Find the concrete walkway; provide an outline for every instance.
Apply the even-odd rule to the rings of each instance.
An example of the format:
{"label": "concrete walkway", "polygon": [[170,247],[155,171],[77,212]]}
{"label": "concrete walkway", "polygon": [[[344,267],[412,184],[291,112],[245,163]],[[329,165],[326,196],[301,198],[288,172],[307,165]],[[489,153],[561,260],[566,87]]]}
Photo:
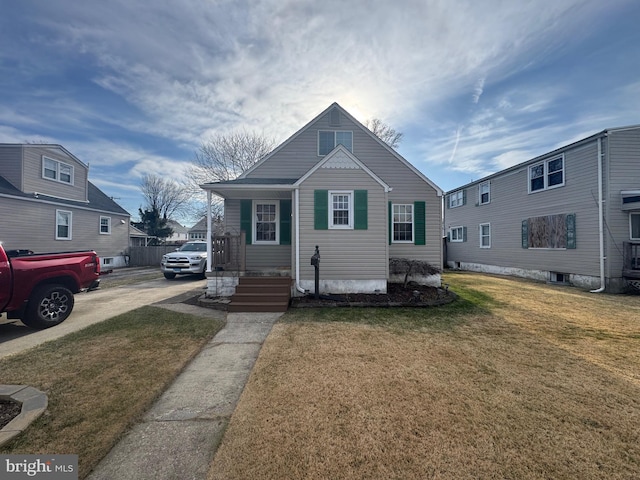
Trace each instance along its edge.
{"label": "concrete walkway", "polygon": [[[226,325],[192,361],[133,429],[118,443],[89,476],[90,480],[136,479],[165,480],[205,479],[211,461],[241,394],[263,343],[281,313],[227,313]],[[168,309],[203,316],[219,316],[225,314],[215,310],[184,304],[155,304]]]}

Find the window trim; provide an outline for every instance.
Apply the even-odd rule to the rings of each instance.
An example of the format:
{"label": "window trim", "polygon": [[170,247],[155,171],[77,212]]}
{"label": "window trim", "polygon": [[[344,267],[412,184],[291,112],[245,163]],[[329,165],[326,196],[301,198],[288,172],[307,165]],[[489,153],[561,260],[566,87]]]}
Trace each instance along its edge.
{"label": "window trim", "polygon": [[[453,226],[455,227],[450,227],[449,232],[450,243],[451,242],[456,243],[460,242],[460,243],[464,242],[464,226]],[[458,234],[456,239],[453,238],[453,232],[454,230],[458,231],[459,229],[459,234]]]}
{"label": "window trim", "polygon": [[[328,228],[338,230],[354,230],[354,190],[330,190],[328,193]],[[333,221],[334,217],[333,198],[334,195],[348,195],[349,198],[348,225],[335,225]]]}
{"label": "window trim", "polygon": [[[491,202],[491,185],[490,181],[485,181],[487,182],[480,183],[478,187],[478,201],[479,205],[483,205],[488,204]],[[482,187],[485,186],[486,184],[487,190],[487,201],[485,202],[482,201],[483,192],[482,191]]]}
{"label": "window trim", "polygon": [[[110,216],[100,216],[99,225],[99,233],[102,235],[111,235],[111,229],[112,225],[111,218]],[[107,221],[107,231],[103,231],[102,228],[103,226],[102,222],[105,218]]]}
{"label": "window trim", "polygon": [[[42,168],[41,172],[42,178],[49,181],[53,181],[67,185],[74,186],[74,169],[73,165],[68,164],[58,160],[42,155]],[[50,169],[45,168],[47,161],[55,163],[55,178],[52,178],[45,175],[45,171]],[[70,177],[70,182],[65,181],[60,178],[61,172],[62,167],[68,167],[70,171],[69,175]]]}
{"label": "window trim", "polygon": [[[482,248],[486,249],[491,248],[491,224],[487,222],[488,223],[483,223],[479,224],[479,247]],[[488,227],[488,235],[483,235],[483,227],[486,227],[484,226]],[[483,238],[488,238],[488,245],[483,245]]]}
{"label": "window trim", "polygon": [[[252,243],[258,245],[279,245],[280,241],[280,201],[277,199],[272,199],[270,200],[253,200],[252,205]],[[257,226],[258,222],[257,213],[257,205],[275,205],[275,218],[273,222],[275,225],[275,240],[257,240],[257,234],[258,230]],[[266,221],[261,223],[267,223]]]}
{"label": "window trim", "polygon": [[[55,240],[72,240],[72,222],[73,212],[68,210],[56,209],[55,218]],[[58,223],[58,214],[68,214],[68,237],[63,237],[59,236],[59,226],[64,226]]]}
{"label": "window trim", "polygon": [[[449,208],[455,208],[460,207],[464,205],[464,190],[459,190],[459,191],[449,194]],[[456,203],[454,206],[453,202],[454,196],[456,199]]]}
{"label": "window trim", "polygon": [[629,236],[630,240],[635,241],[640,241],[640,237],[633,237],[633,218],[631,218],[635,216],[639,218],[638,222],[640,223],[640,213],[636,212],[630,212],[629,217]]}
{"label": "window trim", "polygon": [[[415,240],[415,217],[414,204],[410,203],[392,203],[392,244],[413,244]],[[395,240],[395,224],[407,224],[410,222],[396,222],[394,219],[396,214],[395,209],[396,206],[410,207],[411,211],[411,240]]]}
{"label": "window trim", "polygon": [[[346,145],[342,144],[349,152],[353,153],[353,131],[349,130],[333,130],[330,129],[326,130],[318,130],[317,137],[317,156],[323,157],[325,156],[335,149],[338,145],[336,142],[336,133],[347,133],[351,135],[351,148],[347,147]],[[321,133],[333,133],[333,146],[330,150],[325,153],[321,153],[320,148],[320,137]]]}
{"label": "window trim", "polygon": [[[559,155],[555,156],[528,166],[528,193],[531,194],[549,190],[565,186],[566,180],[566,167],[565,156],[564,153]],[[548,184],[550,175],[548,166],[550,162],[556,161],[561,159],[562,163],[562,182],[558,184],[550,186]],[[531,174],[532,169],[542,165],[543,167],[543,187],[533,190],[531,183],[532,179]]]}

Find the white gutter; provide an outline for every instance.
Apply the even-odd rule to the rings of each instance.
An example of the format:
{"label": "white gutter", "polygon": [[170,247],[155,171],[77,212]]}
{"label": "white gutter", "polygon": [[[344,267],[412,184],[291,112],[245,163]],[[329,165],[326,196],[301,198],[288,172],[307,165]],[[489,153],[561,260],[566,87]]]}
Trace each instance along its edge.
{"label": "white gutter", "polygon": [[295,188],[294,192],[295,214],[295,240],[296,244],[295,253],[295,273],[296,277],[295,282],[295,287],[298,292],[305,294],[306,290],[299,286],[300,272],[300,238],[299,205],[299,189]]}
{"label": "white gutter", "polygon": [[209,190],[207,190],[207,269],[207,273],[212,271],[212,222],[211,214],[212,192]]}
{"label": "white gutter", "polygon": [[591,291],[591,293],[602,293],[605,289],[605,263],[604,240],[604,234],[603,201],[604,203],[603,194],[603,179],[602,170],[603,166],[602,155],[603,157],[602,148],[602,137],[598,137],[598,142],[598,201],[599,223],[600,262],[600,288]]}

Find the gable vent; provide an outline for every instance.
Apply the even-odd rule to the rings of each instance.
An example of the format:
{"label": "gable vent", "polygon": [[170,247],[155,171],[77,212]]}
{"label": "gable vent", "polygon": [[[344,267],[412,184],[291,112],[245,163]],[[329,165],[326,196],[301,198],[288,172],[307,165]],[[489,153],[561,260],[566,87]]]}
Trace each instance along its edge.
{"label": "gable vent", "polygon": [[336,108],[334,107],[331,111],[329,117],[329,125],[332,126],[340,126],[341,124],[341,118],[340,111]]}

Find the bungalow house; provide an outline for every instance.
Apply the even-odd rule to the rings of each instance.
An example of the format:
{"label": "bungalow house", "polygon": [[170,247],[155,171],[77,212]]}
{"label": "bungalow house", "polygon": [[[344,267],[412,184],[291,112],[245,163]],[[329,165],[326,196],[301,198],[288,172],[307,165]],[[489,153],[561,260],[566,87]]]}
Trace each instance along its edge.
{"label": "bungalow house", "polygon": [[[315,268],[310,262],[318,246],[320,256],[319,267],[320,291],[324,293],[385,293],[390,279],[390,258],[405,258],[423,261],[440,270],[442,264],[441,217],[443,191],[394,150],[385,144],[338,104],[333,103],[236,180],[203,184],[202,188],[210,195],[217,195],[224,200],[224,232],[241,236],[243,244],[242,275],[276,275],[291,276],[293,294],[314,291]],[[440,274],[424,279],[424,283],[440,284]],[[220,281],[211,275],[208,282]]]}
{"label": "bungalow house", "polygon": [[181,244],[186,242],[189,238],[189,228],[182,225],[178,222],[172,219],[168,219],[166,225],[171,228],[173,233],[165,239],[165,242],[169,244]]}
{"label": "bungalow house", "polygon": [[452,268],[518,276],[556,283],[563,283],[597,291],[619,292],[630,286],[640,287],[640,126],[608,129],[515,166],[449,191],[445,196],[446,264]]}
{"label": "bungalow house", "polygon": [[7,249],[27,249],[37,252],[47,252],[91,249],[97,252],[105,268],[125,266],[125,255],[129,242],[129,214],[120,206],[88,180],[89,167],[60,145],[44,144],[0,144],[0,217],[2,221],[0,228],[0,240]]}

